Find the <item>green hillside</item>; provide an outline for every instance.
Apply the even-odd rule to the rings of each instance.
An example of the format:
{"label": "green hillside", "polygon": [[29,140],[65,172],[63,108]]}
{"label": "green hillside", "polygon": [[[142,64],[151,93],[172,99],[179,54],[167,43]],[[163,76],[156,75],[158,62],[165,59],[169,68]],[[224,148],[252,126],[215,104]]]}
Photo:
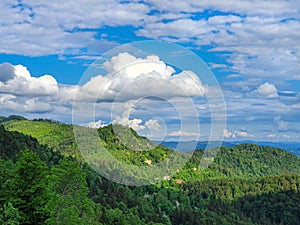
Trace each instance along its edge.
{"label": "green hillside", "polygon": [[[166,224],[170,225],[201,224],[246,224],[251,225],[258,224],[295,225],[300,224],[300,213],[299,209],[300,195],[300,159],[292,154],[280,149],[247,144],[240,145],[233,147],[222,147],[214,161],[209,167],[203,170],[200,163],[203,155],[203,150],[197,150],[187,164],[169,179],[156,184],[138,187],[132,187],[115,183],[100,176],[87,164],[83,160],[78,151],[72,131],[72,126],[48,120],[37,120],[31,121],[15,117],[9,119],[2,117],[0,132],[0,224],[110,224],[157,225]],[[165,147],[154,144],[131,129],[119,125],[115,126],[110,125],[96,130],[77,127],[84,132],[90,132],[101,137],[101,142],[94,142],[93,138],[83,139],[87,147],[84,151],[89,159],[103,163],[108,163],[101,152],[103,147],[116,158],[128,165],[150,165],[162,161],[171,155],[174,151]],[[119,174],[119,170],[102,163],[107,167],[108,173]],[[185,159],[186,154],[182,153],[177,156]]]}
{"label": "green hillside", "polygon": [[281,149],[271,147],[254,145],[255,144],[243,144],[233,147],[221,147],[216,158],[211,166],[211,168],[215,169],[229,177],[241,177],[248,178],[266,176],[271,176],[289,174],[300,174],[300,158],[290,152],[284,151]]}
{"label": "green hillside", "polygon": [[42,160],[46,161],[50,161],[57,162],[61,157],[60,153],[59,152],[55,153],[54,152],[51,148],[49,148],[45,145],[40,144],[36,139],[30,136],[20,133],[16,131],[7,131],[1,124],[0,126],[0,158],[3,160],[11,160],[16,161],[17,158],[22,150],[26,150],[27,149],[32,151],[38,155]]}
{"label": "green hillside", "polygon": [[37,139],[39,143],[40,143],[54,149],[54,151],[60,151],[63,155],[68,156],[73,156],[80,157],[80,153],[79,155],[74,137],[72,127],[73,126],[53,121],[40,119],[38,120],[16,120],[6,120],[3,124],[7,130],[13,131],[17,131],[24,134],[29,135]]}
{"label": "green hillside", "polygon": [[[215,160],[208,168],[202,171],[200,162],[203,154],[203,150],[197,150],[188,164],[173,177],[187,180],[192,180],[222,178],[236,178],[234,177],[247,178],[300,173],[300,158],[286,151],[276,148],[251,144],[243,144],[233,147],[221,147]],[[103,148],[108,151],[118,160],[127,164],[134,165],[145,165],[154,164],[162,161],[172,154],[173,150],[153,143],[147,139],[138,135],[133,129],[119,125],[110,125],[98,129],[97,134],[101,141],[100,146],[96,139],[90,137],[89,133],[85,134],[83,141],[86,142],[84,151],[86,158],[92,161],[100,161]],[[66,156],[73,156],[79,160],[83,160],[82,155],[78,149],[74,136],[72,124],[70,125],[48,120],[27,120],[17,116],[12,116],[9,118],[3,119],[5,128],[11,131],[17,131],[37,139],[39,143],[46,145],[55,151],[59,151]],[[89,128],[82,128],[82,132],[89,132]],[[182,154],[183,159],[186,156]]]}

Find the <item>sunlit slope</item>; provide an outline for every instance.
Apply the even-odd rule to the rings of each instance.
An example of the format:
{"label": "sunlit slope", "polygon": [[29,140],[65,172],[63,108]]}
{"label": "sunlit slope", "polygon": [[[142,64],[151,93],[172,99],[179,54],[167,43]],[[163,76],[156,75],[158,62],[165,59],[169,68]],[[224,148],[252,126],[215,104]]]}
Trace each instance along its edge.
{"label": "sunlit slope", "polygon": [[[66,156],[70,155],[83,160],[82,153],[91,162],[100,162],[109,163],[102,158],[107,156],[103,153],[108,152],[117,160],[125,164],[141,166],[152,166],[167,159],[173,152],[173,150],[154,143],[144,137],[139,136],[135,131],[130,128],[119,125],[110,125],[95,130],[78,126],[85,136],[82,140],[85,142],[84,148],[79,149],[74,137],[73,126],[53,121],[45,120],[7,120],[3,123],[5,128],[11,131],[17,131],[36,138],[40,144],[46,145],[61,153]],[[201,179],[232,178],[251,178],[267,176],[273,176],[289,174],[300,174],[300,158],[288,152],[281,149],[251,144],[244,144],[233,147],[221,147],[213,163],[207,168],[204,171],[201,164],[203,150],[199,150],[195,151],[193,156],[184,168],[179,168],[177,173],[173,176],[173,180],[180,179],[193,181]],[[185,160],[186,155],[182,152],[182,156]],[[92,137],[89,132],[97,137]]]}
{"label": "sunlit slope", "polygon": [[67,156],[69,155],[74,156],[78,156],[78,152],[76,144],[73,133],[72,126],[66,124],[45,120],[26,120],[14,121],[15,120],[4,123],[5,129],[12,131],[17,131],[22,133],[33,137],[37,139],[40,144],[46,145],[51,148],[55,151],[60,151],[63,155]]}

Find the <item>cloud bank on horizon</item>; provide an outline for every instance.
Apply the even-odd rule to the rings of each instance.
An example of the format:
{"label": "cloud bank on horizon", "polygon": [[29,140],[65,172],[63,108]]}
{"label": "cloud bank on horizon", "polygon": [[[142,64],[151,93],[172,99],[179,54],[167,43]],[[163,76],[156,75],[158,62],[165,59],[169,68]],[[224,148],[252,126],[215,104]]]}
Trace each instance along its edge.
{"label": "cloud bank on horizon", "polygon": [[[55,1],[20,1],[14,0],[0,2],[2,11],[0,31],[2,35],[0,46],[0,94],[1,114],[19,113],[32,117],[52,117],[59,120],[68,121],[71,105],[75,94],[80,86],[57,82],[64,76],[59,65],[52,75],[31,74],[27,71],[39,67],[35,59],[47,61],[50,56],[56,55],[59,61],[63,61],[67,65],[89,65],[98,55],[120,44],[138,40],[153,39],[169,41],[191,49],[205,60],[216,75],[224,94],[227,107],[228,130],[224,131],[225,137],[231,139],[245,138],[275,140],[299,140],[300,134],[299,126],[300,98],[300,46],[299,42],[300,38],[300,2],[291,0],[217,1],[199,0],[184,1],[174,0],[159,1],[155,0],[139,1],[92,0],[88,1],[77,0]],[[157,71],[145,72],[150,79],[156,76],[165,77],[168,82],[161,84],[160,90],[167,90],[174,79],[189,96],[195,96],[207,91],[201,81],[195,82],[193,72],[178,74],[161,61],[156,61]],[[125,72],[121,75],[116,75],[102,97],[101,107],[109,107],[109,100],[116,97],[122,86],[122,82],[133,82],[135,77],[127,77]],[[85,84],[91,92],[95,83],[105,83],[107,78],[104,74]],[[191,138],[199,137],[192,131],[183,131],[175,128],[170,134],[193,134]],[[141,122],[137,116],[126,121],[137,119],[133,126],[142,126],[147,129],[146,123],[149,119]],[[157,86],[148,82],[144,82],[144,89],[156,92]],[[123,63],[106,64],[107,73],[113,72],[113,66],[119,66]],[[124,104],[128,99],[119,99],[118,109],[124,110]],[[131,88],[138,97],[142,90],[139,86]],[[170,96],[166,93],[160,93],[166,98],[181,97],[180,93]],[[166,109],[163,113],[171,119],[173,115]],[[85,92],[83,99],[88,99],[91,93]],[[127,60],[139,60],[123,55]],[[149,126],[155,127],[155,122],[148,122]],[[139,108],[134,111],[138,117]],[[11,58],[20,62],[12,63]],[[204,105],[201,110],[208,112]],[[131,96],[134,92],[125,94]],[[105,124],[110,121],[101,121]]]}

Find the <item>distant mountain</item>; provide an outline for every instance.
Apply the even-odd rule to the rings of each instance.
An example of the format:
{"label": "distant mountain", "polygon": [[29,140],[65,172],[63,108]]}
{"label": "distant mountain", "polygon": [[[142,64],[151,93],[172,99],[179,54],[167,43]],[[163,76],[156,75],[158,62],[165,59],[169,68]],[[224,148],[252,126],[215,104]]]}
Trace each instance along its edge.
{"label": "distant mountain", "polygon": [[179,146],[179,142],[171,141],[170,142],[166,141],[161,142],[159,143],[163,145],[170,148],[186,152],[189,151],[197,149],[203,149],[217,147],[217,146],[232,147],[241,144],[249,143],[258,145],[262,146],[266,146],[284,149],[300,157],[300,142],[260,142],[249,140],[244,140],[246,141],[241,141],[227,142],[229,141],[219,142],[216,141],[214,142],[201,141],[197,142],[198,141],[181,142]]}

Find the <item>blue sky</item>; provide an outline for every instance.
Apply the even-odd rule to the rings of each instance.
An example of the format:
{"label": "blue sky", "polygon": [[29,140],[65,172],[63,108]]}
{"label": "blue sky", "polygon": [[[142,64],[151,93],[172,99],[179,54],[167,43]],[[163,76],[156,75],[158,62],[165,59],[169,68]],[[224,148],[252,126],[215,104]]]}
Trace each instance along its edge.
{"label": "blue sky", "polygon": [[[170,0],[159,1],[155,0],[140,1],[90,0],[43,1],[35,0],[12,0],[0,2],[1,13],[0,24],[1,39],[0,46],[0,111],[2,115],[18,114],[33,118],[50,118],[70,123],[72,119],[72,111],[73,99],[79,83],[85,72],[94,61],[108,51],[121,45],[137,41],[158,40],[180,45],[202,58],[215,75],[223,94],[227,111],[226,117],[227,125],[224,132],[225,140],[249,139],[271,141],[298,141],[300,136],[300,32],[300,3],[296,1],[280,0],[226,1],[192,0],[188,1]],[[147,98],[133,106],[131,102],[121,101],[115,104],[99,100],[98,115],[93,124],[98,126],[116,121],[130,125],[146,135],[149,129],[159,136],[163,132],[169,139],[181,137],[188,139],[207,139],[211,124],[208,107],[201,103],[199,119],[201,131],[189,125],[183,128],[177,126],[170,105],[160,102],[152,109],[165,107],[163,111],[147,115],[142,106],[153,104]],[[119,114],[110,119],[109,111],[113,106]],[[173,95],[182,108],[186,102]],[[195,91],[187,89],[189,96],[194,98]],[[189,81],[183,79],[181,88],[186,88],[183,83]],[[94,122],[82,119],[82,123]],[[166,93],[160,93],[165,97],[170,98]],[[153,89],[148,93],[155,94]]]}

